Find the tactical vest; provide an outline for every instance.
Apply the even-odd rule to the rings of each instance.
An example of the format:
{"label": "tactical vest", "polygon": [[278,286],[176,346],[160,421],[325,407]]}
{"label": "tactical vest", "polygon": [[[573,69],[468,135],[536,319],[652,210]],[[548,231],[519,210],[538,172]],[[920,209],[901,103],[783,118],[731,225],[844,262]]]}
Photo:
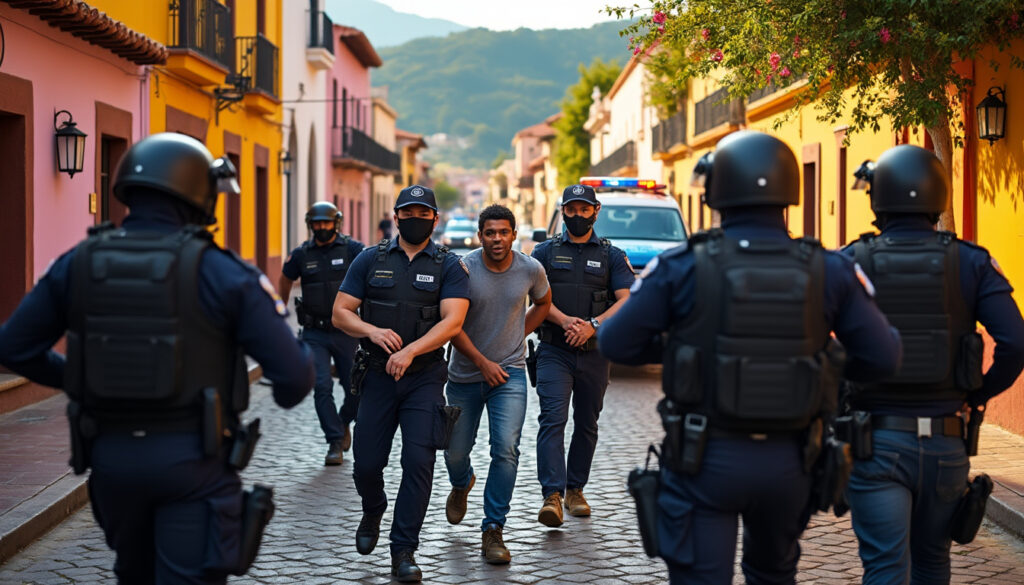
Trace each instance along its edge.
{"label": "tactical vest", "polygon": [[976,333],[975,318],[965,305],[959,279],[959,248],[955,234],[948,232],[937,232],[924,238],[901,239],[865,233],[854,245],[855,259],[872,281],[876,290],[876,302],[891,324],[900,331],[903,349],[903,360],[898,374],[880,383],[860,386],[855,398],[856,403],[903,402],[908,401],[963,400],[968,392],[981,386],[981,343]]}
{"label": "tactical vest", "polygon": [[[720,229],[694,235],[689,241],[695,260],[696,297],[688,317],[671,328],[664,356],[663,385],[670,408],[681,414],[696,413],[705,415],[713,427],[748,432],[792,431],[806,428],[812,419],[835,402],[837,390],[836,375],[825,351],[830,332],[824,318],[824,254],[816,240],[751,240],[726,237]],[[685,246],[671,253],[685,253]]]}
{"label": "tactical vest", "polygon": [[302,245],[303,255],[300,278],[303,300],[303,311],[314,319],[331,319],[335,298],[350,265],[349,236],[338,235],[336,241],[324,248],[308,241]]}
{"label": "tactical vest", "polygon": [[[610,241],[602,238],[599,245],[568,246],[562,235],[553,237],[549,260],[545,265],[546,272],[552,293],[552,303],[567,315],[587,320],[604,312],[614,301],[613,294],[610,290]],[[573,351],[578,350],[566,342],[563,328],[546,321],[540,327],[538,333],[542,341]],[[583,349],[589,350],[595,347],[593,338]]]}
{"label": "tactical vest", "polygon": [[[375,260],[366,276],[366,292],[360,308],[362,320],[375,326],[393,330],[402,338],[404,347],[423,336],[440,320],[440,293],[443,277],[444,262],[449,252],[446,247],[437,247],[433,255],[418,254],[411,263],[403,250],[389,253],[390,240],[382,240],[377,247]],[[362,338],[361,346],[376,359],[388,359],[385,351],[367,338]],[[432,354],[418,355],[414,362],[434,359]]]}
{"label": "tactical vest", "polygon": [[215,246],[209,233],[200,228],[192,227],[170,234],[127,232],[122,229],[90,229],[90,237],[76,249],[72,267],[65,389],[71,399],[98,422],[99,430],[130,425],[132,429],[171,430],[200,429],[203,390],[216,388],[226,427],[248,406],[248,378],[243,353],[230,336],[210,322],[201,307],[198,293],[200,260],[205,249]]}

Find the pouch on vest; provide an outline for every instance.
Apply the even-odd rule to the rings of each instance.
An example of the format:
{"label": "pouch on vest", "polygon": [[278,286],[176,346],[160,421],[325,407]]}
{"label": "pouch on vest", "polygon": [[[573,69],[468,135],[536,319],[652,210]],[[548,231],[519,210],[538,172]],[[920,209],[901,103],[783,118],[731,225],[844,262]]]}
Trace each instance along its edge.
{"label": "pouch on vest", "polygon": [[980,334],[973,332],[961,336],[955,371],[955,375],[957,387],[969,392],[978,391],[983,385],[983,361],[984,343]]}

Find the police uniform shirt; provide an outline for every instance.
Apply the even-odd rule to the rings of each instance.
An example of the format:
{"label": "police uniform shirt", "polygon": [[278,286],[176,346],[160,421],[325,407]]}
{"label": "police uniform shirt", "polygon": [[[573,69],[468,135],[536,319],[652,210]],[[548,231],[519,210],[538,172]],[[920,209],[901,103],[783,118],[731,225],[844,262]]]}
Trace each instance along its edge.
{"label": "police uniform shirt", "polygon": [[[378,252],[377,245],[365,249],[356,256],[351,265],[339,290],[360,300],[365,299],[367,276],[375,263]],[[442,281],[440,289],[440,300],[451,298],[470,298],[468,272],[457,255],[448,253],[442,266]],[[389,242],[386,249],[386,254],[406,254],[398,243],[398,237]],[[427,246],[416,254],[416,258],[424,254],[432,257],[436,252],[437,248],[432,241],[428,241]],[[411,288],[411,282],[405,284]]]}
{"label": "police uniform shirt", "polygon": [[[985,373],[981,390],[971,393],[970,401],[975,404],[983,403],[1011,386],[1024,367],[1024,321],[1012,296],[1013,288],[987,250],[971,243],[958,240],[960,273],[959,278],[965,306],[971,311],[995,342],[992,366]],[[918,239],[932,236],[936,233],[932,223],[922,216],[894,217],[887,222],[881,234],[898,239]],[[932,412],[922,412],[920,406],[912,409],[912,414],[922,416],[935,416],[944,415],[959,409],[958,402],[931,406]],[[854,250],[852,245],[843,248],[843,253],[853,257]]]}
{"label": "police uniform shirt", "polygon": [[[229,331],[237,343],[262,366],[264,375],[274,382],[273,393],[276,403],[287,408],[298,404],[313,386],[313,372],[309,351],[295,339],[284,318],[287,310],[266,276],[224,250],[208,248],[200,259],[199,295],[200,307],[216,328]],[[24,298],[16,311],[0,330],[0,363],[38,383],[57,388],[63,388],[65,357],[50,349],[68,330],[68,309],[70,305],[71,275],[74,253],[74,248],[57,259],[33,289]],[[137,231],[171,233],[182,229],[170,210],[155,206],[146,210],[145,217],[134,212],[124,219],[123,228],[129,232]]]}
{"label": "police uniform shirt", "polygon": [[[633,270],[624,251],[612,245],[609,250],[608,256],[609,260],[609,284],[608,289],[613,293],[617,290],[628,289],[633,285],[635,278]],[[536,245],[531,255],[547,268],[551,267],[552,254],[555,248],[553,238]],[[562,248],[571,250],[575,253],[579,254],[583,246],[601,246],[601,240],[592,229],[590,238],[585,243],[575,243],[570,241],[568,235],[563,234]],[[609,297],[609,306],[617,300],[612,293]],[[552,302],[557,306],[558,298],[553,298]]]}
{"label": "police uniform shirt", "polygon": [[[695,264],[694,256],[686,243],[660,255],[649,263],[632,288],[630,299],[615,315],[599,328],[599,350],[613,361],[634,365],[662,362],[660,335],[685,318],[693,310],[696,293]],[[851,260],[836,252],[824,251],[825,271],[824,309],[826,322],[836,334],[848,353],[846,368],[849,378],[861,381],[872,381],[894,373],[899,363],[901,348],[898,333],[892,328],[857,277]],[[760,210],[731,210],[730,220],[723,223],[724,232],[729,238],[758,240],[788,240],[789,236],[781,213],[764,214]]]}
{"label": "police uniform shirt", "polygon": [[[312,239],[305,244],[295,248],[286,260],[282,267],[282,275],[294,281],[300,279],[303,265],[308,258],[317,258],[328,253],[332,248],[342,245],[342,236],[338,235],[329,245],[319,245]],[[350,263],[364,248],[364,244],[354,239],[348,239],[348,255]]]}

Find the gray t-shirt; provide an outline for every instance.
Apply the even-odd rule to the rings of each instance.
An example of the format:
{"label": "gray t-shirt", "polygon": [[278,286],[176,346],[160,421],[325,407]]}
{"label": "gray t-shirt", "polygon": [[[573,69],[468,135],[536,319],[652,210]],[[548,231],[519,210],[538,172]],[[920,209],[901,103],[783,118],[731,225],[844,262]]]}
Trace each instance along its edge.
{"label": "gray t-shirt", "polygon": [[[504,367],[525,367],[525,318],[528,300],[543,297],[550,288],[544,268],[536,259],[516,251],[512,251],[513,261],[505,272],[492,272],[484,263],[482,248],[464,255],[463,260],[469,270],[470,306],[462,328],[473,344],[482,355]],[[449,378],[456,383],[482,382],[484,378],[479,370],[471,360],[453,348],[449,369]]]}

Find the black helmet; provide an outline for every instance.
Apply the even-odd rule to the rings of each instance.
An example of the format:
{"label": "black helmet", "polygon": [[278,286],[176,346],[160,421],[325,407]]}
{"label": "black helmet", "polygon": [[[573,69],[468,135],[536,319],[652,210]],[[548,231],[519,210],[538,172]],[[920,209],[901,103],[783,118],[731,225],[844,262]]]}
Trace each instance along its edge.
{"label": "black helmet", "polygon": [[327,201],[319,201],[310,206],[306,213],[305,218],[306,225],[308,229],[312,230],[312,222],[317,221],[333,221],[335,225],[335,230],[340,232],[343,215],[341,211],[332,203]]}
{"label": "black helmet", "polygon": [[930,151],[914,145],[900,145],[885,151],[879,158],[874,168],[870,194],[872,210],[876,213],[915,213],[936,214],[941,213],[946,209],[950,195],[950,186],[942,165],[936,156]]}
{"label": "black helmet", "polygon": [[780,140],[767,134],[753,131],[740,131],[728,135],[719,142],[710,161],[710,169],[705,174],[704,183],[707,206],[717,210],[736,207],[765,205],[786,206],[798,204],[800,179],[796,158],[788,146]]}
{"label": "black helmet", "polygon": [[208,150],[201,142],[183,134],[168,132],[149,136],[134,144],[121,159],[115,172],[113,191],[116,198],[130,207],[129,195],[132,187],[146,187],[175,197],[204,212],[206,224],[216,223],[215,211],[218,192],[239,193],[235,168],[227,158],[214,159]]}

